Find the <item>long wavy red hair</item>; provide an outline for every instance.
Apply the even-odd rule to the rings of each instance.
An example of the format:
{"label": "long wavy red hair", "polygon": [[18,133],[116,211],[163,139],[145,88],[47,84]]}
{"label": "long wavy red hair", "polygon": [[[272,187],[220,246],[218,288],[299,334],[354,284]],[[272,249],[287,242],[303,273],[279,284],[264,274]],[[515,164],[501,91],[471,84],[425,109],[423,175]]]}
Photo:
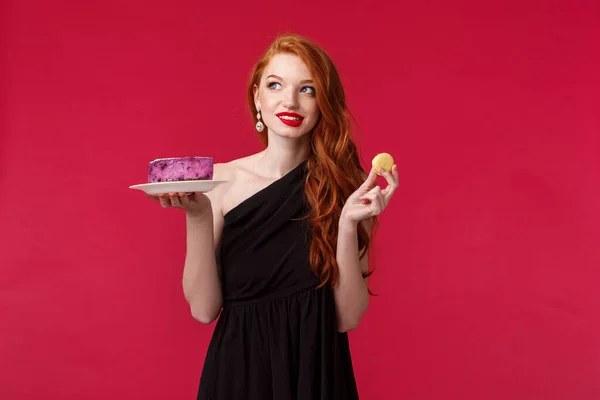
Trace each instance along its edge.
{"label": "long wavy red hair", "polygon": [[[336,257],[339,218],[345,201],[364,181],[366,174],[360,164],[357,148],[351,137],[351,115],[347,107],[343,86],[337,70],[332,60],[324,50],[308,39],[296,34],[285,34],[277,37],[254,67],[251,73],[247,88],[247,99],[250,112],[255,124],[257,121],[253,86],[259,85],[263,72],[273,56],[279,53],[289,53],[298,56],[306,65],[311,73],[315,88],[317,101],[321,116],[311,134],[311,150],[307,163],[308,171],[305,184],[305,192],[311,211],[307,217],[313,229],[310,251],[310,266],[323,285],[334,286],[338,280],[338,268]],[[363,224],[359,224],[358,233],[358,242],[361,258],[365,256],[370,243],[370,236]],[[268,145],[267,130],[257,133],[264,144]],[[374,217],[371,226],[376,225],[377,221]],[[362,274],[367,277],[372,271]]]}

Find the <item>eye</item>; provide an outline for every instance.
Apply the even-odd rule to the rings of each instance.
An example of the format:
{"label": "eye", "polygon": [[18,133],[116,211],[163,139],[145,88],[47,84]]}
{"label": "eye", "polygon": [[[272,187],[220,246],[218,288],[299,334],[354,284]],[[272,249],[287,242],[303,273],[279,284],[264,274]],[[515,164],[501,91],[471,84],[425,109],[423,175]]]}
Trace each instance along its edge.
{"label": "eye", "polygon": [[267,87],[271,89],[276,89],[275,85],[277,85],[282,86],[277,82],[272,82],[267,84]]}
{"label": "eye", "polygon": [[308,86],[306,86],[301,89],[302,94],[303,93],[306,93],[315,94],[316,92],[314,87]]}

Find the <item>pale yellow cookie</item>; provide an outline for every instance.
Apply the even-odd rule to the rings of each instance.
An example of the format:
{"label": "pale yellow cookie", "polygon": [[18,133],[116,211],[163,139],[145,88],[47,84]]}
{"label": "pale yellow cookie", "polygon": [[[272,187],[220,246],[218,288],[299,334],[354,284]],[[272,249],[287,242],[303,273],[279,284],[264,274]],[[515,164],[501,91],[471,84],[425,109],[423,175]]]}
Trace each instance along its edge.
{"label": "pale yellow cookie", "polygon": [[383,168],[385,171],[390,172],[394,164],[394,161],[391,155],[387,153],[379,153],[373,158],[372,163],[372,168],[378,175],[382,175],[379,172],[380,168]]}

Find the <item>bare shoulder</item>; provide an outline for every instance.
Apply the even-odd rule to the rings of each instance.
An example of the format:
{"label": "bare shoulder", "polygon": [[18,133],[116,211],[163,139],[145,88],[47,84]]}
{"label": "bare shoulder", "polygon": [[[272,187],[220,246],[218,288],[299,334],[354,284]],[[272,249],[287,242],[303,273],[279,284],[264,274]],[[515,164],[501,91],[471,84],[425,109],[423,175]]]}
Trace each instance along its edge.
{"label": "bare shoulder", "polygon": [[244,186],[249,181],[256,177],[256,175],[253,171],[253,167],[256,162],[256,158],[258,154],[253,154],[248,156],[232,160],[222,166],[224,175],[226,175],[227,180],[230,181],[232,187],[240,185]]}
{"label": "bare shoulder", "polygon": [[223,199],[228,190],[228,186],[230,186],[234,176],[234,172],[229,164],[230,163],[217,163],[213,165],[213,181],[223,181],[225,182],[216,186],[210,191],[205,194],[210,199],[214,212],[219,211],[222,216],[222,205]]}
{"label": "bare shoulder", "polygon": [[214,164],[213,169],[213,180],[220,181],[228,181],[232,179],[232,174],[234,171],[230,161],[226,163],[218,163]]}
{"label": "bare shoulder", "polygon": [[[254,156],[242,157],[244,158],[235,159],[225,163],[218,163],[214,165],[213,179],[226,181],[230,186],[243,175],[248,172],[250,162]],[[220,185],[218,186],[222,187],[225,185]]]}
{"label": "bare shoulder", "polygon": [[258,153],[230,161],[227,165],[228,173],[228,181],[226,189],[227,193],[221,204],[223,216],[241,203],[265,187],[270,183],[270,179],[261,176],[254,171],[256,166]]}
{"label": "bare shoulder", "polygon": [[218,181],[224,181],[224,183],[219,184],[212,190],[206,194],[210,199],[212,204],[220,209],[224,216],[226,209],[225,211],[224,205],[226,198],[235,197],[236,189],[239,185],[247,180],[249,160],[253,157],[249,156],[243,158],[235,159],[228,162],[220,163],[215,163],[213,167],[213,180]]}
{"label": "bare shoulder", "polygon": [[232,160],[228,164],[230,168],[238,173],[242,174],[244,173],[248,173],[252,164],[255,160],[258,154],[253,154],[248,156]]}

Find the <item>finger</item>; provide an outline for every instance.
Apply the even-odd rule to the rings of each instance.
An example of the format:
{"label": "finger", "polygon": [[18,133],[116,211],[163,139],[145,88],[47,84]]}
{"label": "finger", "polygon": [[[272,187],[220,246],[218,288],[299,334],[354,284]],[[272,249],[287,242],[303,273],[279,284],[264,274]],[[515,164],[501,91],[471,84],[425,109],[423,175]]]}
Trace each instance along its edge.
{"label": "finger", "polygon": [[171,204],[175,207],[182,207],[181,201],[180,200],[178,194],[174,193],[170,193],[169,195],[171,202]]}
{"label": "finger", "polygon": [[395,185],[390,185],[382,192],[385,198],[385,204],[387,205],[390,201],[398,186],[397,184],[393,184]]}
{"label": "finger", "polygon": [[391,171],[382,170],[382,174],[388,183],[388,184],[392,185],[392,184],[397,186],[398,184],[398,173],[396,165],[394,163],[394,165],[391,170]]}
{"label": "finger", "polygon": [[391,173],[384,170],[384,176],[387,182],[388,182],[388,186],[383,190],[383,194],[389,199],[398,186],[398,180],[397,169],[395,165],[393,165]]}
{"label": "finger", "polygon": [[377,202],[375,207],[374,208],[373,212],[373,216],[377,216],[381,214],[385,209],[385,206]]}
{"label": "finger", "polygon": [[391,186],[390,185],[389,190],[387,187],[385,193],[382,193],[384,197],[386,206],[390,202],[393,195],[396,190],[397,187]]}
{"label": "finger", "polygon": [[189,198],[187,193],[178,193],[178,199],[181,205],[181,206],[185,208],[189,203]]}
{"label": "finger", "polygon": [[150,195],[146,193],[144,193],[146,196],[152,200],[156,201],[160,201],[159,197],[155,195]]}
{"label": "finger", "polygon": [[366,189],[368,190],[369,189],[375,184],[377,177],[378,176],[374,169],[371,169],[371,170],[368,176],[364,182],[361,186]]}
{"label": "finger", "polygon": [[371,202],[373,202],[377,197],[381,190],[379,186],[376,186],[360,197],[361,201],[363,199],[367,199]]}
{"label": "finger", "polygon": [[373,194],[369,193],[366,194],[360,197],[360,199],[361,203],[366,204],[370,203],[371,202],[375,199],[375,196]]}
{"label": "finger", "polygon": [[396,188],[399,184],[399,177],[398,170],[396,165],[395,164],[392,168],[392,175],[394,179],[396,186]]}
{"label": "finger", "polygon": [[368,192],[363,196],[360,198],[365,198],[369,200],[373,205],[378,207],[381,208],[385,207],[386,204],[385,199],[383,192],[379,186],[375,186],[373,189]]}
{"label": "finger", "polygon": [[[391,172],[384,169],[381,169],[381,175],[386,179],[387,183],[391,185],[392,184],[397,182]],[[393,171],[393,168],[392,169]]]}
{"label": "finger", "polygon": [[160,196],[159,199],[160,202],[163,208],[166,208],[172,205],[171,204],[169,197],[164,196]]}
{"label": "finger", "polygon": [[388,202],[387,198],[386,197],[383,192],[384,191],[380,191],[378,192],[377,193],[377,200],[380,205],[382,208],[381,212],[387,206]]}
{"label": "finger", "polygon": [[373,216],[380,214],[385,208],[385,205],[383,196],[381,192],[377,192],[375,197],[373,201],[371,203],[371,211]]}
{"label": "finger", "polygon": [[182,205],[186,208],[187,208],[192,205],[192,203],[195,199],[195,193],[191,192],[192,193],[180,193],[180,201]]}
{"label": "finger", "polygon": [[380,198],[378,196],[374,195],[369,197],[371,198],[361,200],[361,204],[365,205],[367,208],[371,216],[375,216],[379,214],[383,209]]}
{"label": "finger", "polygon": [[191,199],[195,202],[200,200],[204,194],[203,192],[193,192],[192,195]]}
{"label": "finger", "polygon": [[397,186],[394,182],[393,184],[389,184],[386,188],[382,190],[382,194],[387,198],[391,198],[392,195],[397,188]]}
{"label": "finger", "polygon": [[382,190],[381,189],[378,185],[376,185],[367,192],[360,197],[361,198],[362,198],[368,195],[370,196],[374,195],[378,192]]}

